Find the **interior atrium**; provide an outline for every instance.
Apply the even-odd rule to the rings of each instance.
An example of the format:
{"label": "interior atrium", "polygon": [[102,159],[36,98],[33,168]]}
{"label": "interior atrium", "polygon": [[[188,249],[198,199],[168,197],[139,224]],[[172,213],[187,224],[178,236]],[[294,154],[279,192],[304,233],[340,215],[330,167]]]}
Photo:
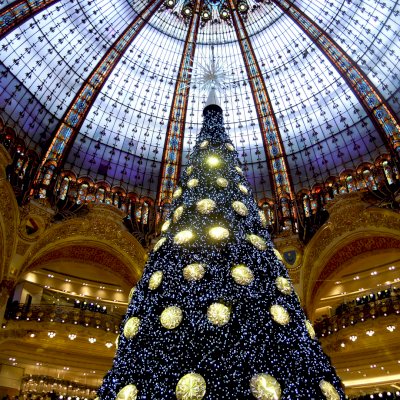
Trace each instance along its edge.
{"label": "interior atrium", "polygon": [[344,385],[348,398],[400,398],[400,157],[400,6],[396,0],[118,0],[0,0],[0,321],[0,395],[42,397],[52,392],[59,398],[94,399],[102,378],[112,363],[119,326],[129,300],[129,293],[141,277],[148,253],[156,243],[172,202],[173,192],[190,157],[203,120],[202,113],[207,100],[210,75],[216,87],[224,115],[224,124],[239,154],[241,166],[265,217],[275,246],[280,253],[305,310]]}

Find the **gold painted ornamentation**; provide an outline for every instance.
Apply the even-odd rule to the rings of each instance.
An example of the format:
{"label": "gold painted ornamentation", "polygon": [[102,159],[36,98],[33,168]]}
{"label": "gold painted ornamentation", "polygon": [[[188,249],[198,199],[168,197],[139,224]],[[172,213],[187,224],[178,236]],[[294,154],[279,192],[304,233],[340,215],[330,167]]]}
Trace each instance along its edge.
{"label": "gold painted ornamentation", "polygon": [[135,385],[132,384],[128,384],[130,385],[127,385],[119,391],[115,399],[116,400],[135,400],[137,399],[138,391]]}
{"label": "gold painted ornamentation", "polygon": [[161,271],[156,271],[151,275],[148,286],[150,290],[155,290],[158,288],[162,281],[163,277],[163,272]]}
{"label": "gold painted ornamentation", "polygon": [[235,265],[231,270],[231,274],[234,280],[237,284],[245,286],[250,284],[254,279],[254,277],[253,273],[250,268],[243,264],[238,264],[240,265]]}
{"label": "gold painted ornamentation", "polygon": [[214,201],[210,199],[202,199],[196,203],[196,210],[202,214],[209,214],[215,209],[216,205],[215,201]]}
{"label": "gold painted ornamentation", "polygon": [[161,238],[155,245],[153,249],[154,252],[158,251],[161,246],[165,243],[167,239],[165,238]]}
{"label": "gold painted ornamentation", "polygon": [[160,321],[163,327],[170,330],[174,329],[178,327],[182,321],[183,317],[183,314],[180,308],[176,306],[170,306],[163,310],[160,317]]}
{"label": "gold painted ornamentation", "polygon": [[129,293],[128,300],[128,302],[131,302],[133,296],[136,291],[136,286],[135,286],[133,287],[132,287]]}
{"label": "gold painted ornamentation", "polygon": [[270,309],[270,312],[274,321],[282,325],[287,325],[290,321],[290,317],[288,313],[285,308],[279,305],[272,305]]}
{"label": "gold painted ornamentation", "polygon": [[185,244],[191,242],[194,238],[195,237],[192,231],[190,230],[185,230],[178,232],[174,237],[174,243],[177,244]]}
{"label": "gold painted ornamentation", "polygon": [[209,145],[209,141],[207,140],[205,140],[199,145],[200,149],[206,149]]}
{"label": "gold painted ornamentation", "polygon": [[244,203],[239,201],[235,201],[232,203],[232,207],[235,212],[241,216],[247,216],[249,211],[248,210],[248,209]]}
{"label": "gold painted ornamentation", "polygon": [[116,339],[115,340],[115,345],[117,351],[118,349],[119,343],[120,335],[117,335]]}
{"label": "gold painted ornamentation", "polygon": [[182,194],[182,189],[183,188],[179,187],[174,191],[173,196],[174,200],[175,199],[179,198]]}
{"label": "gold painted ornamentation", "polygon": [[205,266],[202,264],[198,263],[194,263],[186,266],[183,270],[183,275],[186,280],[191,281],[196,281],[202,279],[205,273]]}
{"label": "gold painted ornamentation", "polygon": [[225,305],[221,303],[213,303],[208,307],[207,316],[208,320],[213,324],[221,327],[225,325],[229,322],[230,318],[230,308]]}
{"label": "gold painted ornamentation", "polygon": [[284,277],[280,276],[276,278],[275,283],[277,287],[280,292],[286,295],[290,295],[292,293],[293,289],[293,288],[289,280]]}
{"label": "gold painted ornamentation", "polygon": [[281,254],[278,250],[274,248],[273,250],[275,254],[275,255],[278,259],[279,261],[283,262],[283,259]]}
{"label": "gold painted ornamentation", "polygon": [[213,240],[220,241],[224,240],[228,238],[230,234],[228,229],[225,228],[220,226],[216,226],[209,229],[208,233],[209,235]]}
{"label": "gold painted ornamentation", "polygon": [[123,331],[124,335],[127,339],[131,339],[135,336],[136,336],[139,330],[140,324],[140,319],[137,317],[132,317],[128,319],[128,320],[125,324]]}
{"label": "gold painted ornamentation", "polygon": [[253,376],[250,382],[250,387],[252,395],[258,400],[279,400],[281,397],[281,389],[280,385],[276,379],[269,374],[261,373]]}
{"label": "gold painted ornamentation", "polygon": [[198,186],[199,182],[199,180],[195,178],[192,179],[191,179],[187,182],[187,186],[190,188],[193,188]]}
{"label": "gold painted ornamentation", "polygon": [[222,188],[226,188],[228,185],[229,184],[227,179],[223,178],[224,177],[220,177],[218,178],[217,178],[216,182],[218,186]]}
{"label": "gold painted ornamentation", "polygon": [[238,187],[241,192],[246,195],[248,195],[249,192],[248,191],[247,187],[245,185],[241,184],[239,184]]}
{"label": "gold painted ornamentation", "polygon": [[247,234],[246,236],[246,240],[248,241],[255,247],[259,250],[265,250],[267,249],[267,245],[265,240],[261,237],[257,235],[253,234]]}
{"label": "gold painted ornamentation", "polygon": [[306,320],[305,323],[308,333],[311,339],[315,339],[316,338],[316,334],[314,329],[310,321]]}
{"label": "gold painted ornamentation", "polygon": [[242,169],[240,167],[236,166],[235,167],[236,171],[241,175],[243,176],[243,174],[244,174]]}
{"label": "gold painted ornamentation", "polygon": [[176,387],[176,392],[175,392],[177,400],[202,400],[206,393],[206,382],[202,376],[198,374],[194,373],[188,373],[181,378],[178,383]]}
{"label": "gold painted ornamentation", "polygon": [[320,387],[322,392],[326,399],[327,400],[340,400],[340,396],[334,386],[330,383],[324,380],[321,380],[319,384]]}
{"label": "gold painted ornamentation", "polygon": [[261,222],[262,226],[265,228],[267,225],[267,220],[265,215],[263,211],[259,211],[259,215]]}
{"label": "gold painted ornamentation", "polygon": [[221,163],[221,162],[220,158],[214,155],[211,155],[207,157],[206,162],[207,163],[209,167],[214,168],[219,167]]}
{"label": "gold painted ornamentation", "polygon": [[173,221],[174,223],[178,222],[182,215],[184,210],[184,207],[182,206],[180,206],[176,208],[173,214]]}

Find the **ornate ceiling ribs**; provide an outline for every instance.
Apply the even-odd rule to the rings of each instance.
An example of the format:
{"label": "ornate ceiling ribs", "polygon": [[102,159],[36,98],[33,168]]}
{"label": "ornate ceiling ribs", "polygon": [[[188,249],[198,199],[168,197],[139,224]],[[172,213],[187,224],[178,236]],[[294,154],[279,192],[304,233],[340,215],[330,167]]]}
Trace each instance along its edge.
{"label": "ornate ceiling ribs", "polygon": [[11,3],[0,11],[0,39],[1,39],[11,32],[14,29],[26,21],[42,11],[48,7],[59,2],[61,0],[24,0],[20,1],[16,1]]}
{"label": "ornate ceiling ribs", "polygon": [[243,57],[255,104],[265,152],[268,161],[272,192],[278,201],[283,196],[289,195],[290,199],[294,199],[293,185],[286,162],[285,153],[281,137],[263,77],[245,26],[242,17],[236,9],[236,6],[233,0],[229,0],[231,15],[234,27],[236,32]]}
{"label": "ornate ceiling ribs", "polygon": [[199,0],[197,0],[189,25],[181,60],[179,71],[173,97],[166,135],[166,139],[163,152],[162,165],[156,204],[160,204],[172,201],[172,192],[178,181],[182,158],[183,139],[187,108],[188,102],[189,86],[196,44],[196,40],[200,22],[199,7]]}
{"label": "ornate ceiling ribs", "polygon": [[350,87],[361,104],[369,116],[384,142],[395,159],[399,157],[397,152],[400,150],[400,122],[391,108],[384,100],[384,98],[364,73],[357,65],[335,41],[330,38],[328,34],[307,16],[296,6],[292,3],[285,0],[272,0],[274,4],[280,7],[303,31],[323,53],[330,61]]}
{"label": "ornate ceiling ribs", "polygon": [[[42,167],[49,162],[53,162],[59,167],[62,163],[73,143],[90,109],[105,83],[125,52],[154,13],[163,2],[163,0],[150,0],[143,10],[136,17],[107,51],[80,89],[72,102],[67,109],[61,122],[58,127],[49,147],[42,161],[41,166]],[[35,181],[37,181],[41,172],[41,167]]]}

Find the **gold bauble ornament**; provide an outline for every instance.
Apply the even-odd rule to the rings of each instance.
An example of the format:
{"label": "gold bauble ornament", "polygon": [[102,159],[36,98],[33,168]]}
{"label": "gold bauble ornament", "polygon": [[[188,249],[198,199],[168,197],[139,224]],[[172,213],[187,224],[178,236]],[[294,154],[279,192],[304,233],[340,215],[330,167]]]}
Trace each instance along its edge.
{"label": "gold bauble ornament", "polygon": [[206,158],[206,163],[207,163],[209,167],[214,168],[219,167],[221,163],[221,162],[220,158],[214,155],[211,155]]}
{"label": "gold bauble ornament", "polygon": [[215,209],[216,205],[215,201],[214,201],[210,199],[202,199],[196,203],[196,210],[202,214],[209,214]]}
{"label": "gold bauble ornament", "polygon": [[324,380],[321,380],[319,384],[320,387],[322,392],[326,399],[327,400],[340,400],[340,396],[334,386],[330,383]]}
{"label": "gold bauble ornament", "polygon": [[230,151],[234,151],[235,150],[234,146],[230,143],[225,143],[225,145],[226,149]]}
{"label": "gold bauble ornament", "polygon": [[280,292],[286,295],[290,295],[292,293],[293,289],[293,288],[289,280],[284,277],[280,276],[276,278],[275,283],[277,287]]}
{"label": "gold bauble ornament", "polygon": [[136,286],[135,286],[131,288],[128,298],[128,302],[131,302],[133,296],[136,290]]}
{"label": "gold bauble ornament", "polygon": [[183,314],[180,308],[176,306],[170,306],[163,310],[160,317],[160,321],[163,327],[170,330],[174,329],[179,326],[183,318]]}
{"label": "gold bauble ornament", "polygon": [[179,187],[174,191],[173,196],[174,200],[175,199],[179,198],[182,194],[182,189],[183,188]]}
{"label": "gold bauble ornament", "polygon": [[119,391],[115,399],[116,400],[135,400],[137,399],[138,391],[135,385],[132,384],[128,384],[130,385],[127,385]]}
{"label": "gold bauble ornament", "polygon": [[276,379],[268,374],[262,373],[256,375],[251,378],[250,384],[251,392],[257,400],[279,400],[281,397],[281,389],[280,385]]}
{"label": "gold bauble ornament", "polygon": [[232,203],[232,207],[235,212],[241,216],[247,216],[248,214],[248,209],[245,204],[239,201],[235,201]]}
{"label": "gold bauble ornament", "polygon": [[230,308],[225,305],[221,303],[213,303],[208,307],[207,316],[208,320],[213,324],[219,326],[223,326],[227,324],[229,322],[230,318]]}
{"label": "gold bauble ornament", "polygon": [[184,210],[184,207],[182,206],[180,206],[176,208],[173,214],[173,221],[174,223],[178,222],[182,215]]}
{"label": "gold bauble ornament", "polygon": [[229,230],[225,228],[220,226],[216,226],[209,229],[208,233],[210,237],[214,240],[221,241],[227,239],[229,236]]}
{"label": "gold bauble ornament", "polygon": [[190,176],[192,174],[193,170],[193,166],[191,165],[192,166],[188,166],[186,170],[187,177],[188,176]]}
{"label": "gold bauble ornament", "polygon": [[248,241],[255,247],[259,250],[265,250],[267,249],[267,245],[265,240],[261,237],[257,235],[253,234],[247,234],[246,236],[246,240]]}
{"label": "gold bauble ornament", "polygon": [[199,182],[199,180],[195,178],[192,179],[191,179],[187,182],[187,186],[190,188],[193,188],[198,186]]}
{"label": "gold bauble ornament", "polygon": [[246,195],[248,195],[249,192],[248,191],[247,187],[245,185],[241,184],[239,184],[238,187],[241,192]]}
{"label": "gold bauble ornament", "polygon": [[232,268],[231,273],[231,274],[233,278],[236,283],[243,286],[248,285],[254,280],[254,276],[251,270],[246,265],[242,264],[238,265],[236,265]]}
{"label": "gold bauble ornament", "polygon": [[206,382],[202,376],[198,374],[194,373],[188,373],[181,378],[178,383],[176,387],[176,392],[175,392],[177,400],[202,400],[206,393]]}
{"label": "gold bauble ornament", "polygon": [[228,185],[229,184],[227,179],[223,178],[224,177],[220,177],[218,178],[217,178],[216,182],[218,186],[222,188],[226,188]]}
{"label": "gold bauble ornament", "polygon": [[163,272],[161,271],[156,271],[151,275],[148,286],[150,290],[154,290],[158,288],[162,281],[163,277]]}
{"label": "gold bauble ornament", "polygon": [[270,312],[274,321],[282,325],[287,325],[290,321],[290,317],[288,313],[285,308],[279,305],[272,305],[270,309]]}
{"label": "gold bauble ornament", "polygon": [[281,254],[278,250],[274,248],[273,250],[275,254],[275,255],[278,259],[279,261],[283,262],[283,259]]}
{"label": "gold bauble ornament", "polygon": [[115,340],[115,345],[117,351],[118,349],[119,343],[120,335],[117,335],[116,339]]}
{"label": "gold bauble ornament", "polygon": [[192,231],[190,230],[184,230],[179,232],[174,236],[174,240],[173,238],[175,244],[185,244],[191,242],[194,238],[195,237]]}
{"label": "gold bauble ornament", "polygon": [[235,167],[236,171],[241,175],[243,175],[243,171],[240,167],[236,166]]}
{"label": "gold bauble ornament", "polygon": [[267,225],[267,220],[265,215],[263,211],[259,211],[259,215],[261,222],[262,226],[265,228]]}
{"label": "gold bauble ornament", "polygon": [[314,329],[310,321],[306,320],[305,323],[308,333],[311,339],[315,339],[316,338],[316,334]]}
{"label": "gold bauble ornament", "polygon": [[198,263],[194,263],[186,266],[183,270],[183,275],[186,280],[191,281],[196,281],[202,279],[205,273],[205,266],[202,264]]}
{"label": "gold bauble ornament", "polygon": [[136,336],[139,330],[140,324],[140,319],[137,317],[132,317],[128,319],[128,320],[125,324],[123,331],[124,335],[127,339],[131,339],[135,336]]}
{"label": "gold bauble ornament", "polygon": [[171,220],[166,220],[163,224],[161,228],[162,233],[163,232],[165,232],[169,229],[171,221]]}
{"label": "gold bauble ornament", "polygon": [[208,147],[209,143],[209,141],[207,140],[205,140],[199,145],[200,149],[206,149]]}
{"label": "gold bauble ornament", "polygon": [[165,243],[167,239],[165,238],[161,238],[155,245],[153,249],[154,252],[158,251],[161,246]]}

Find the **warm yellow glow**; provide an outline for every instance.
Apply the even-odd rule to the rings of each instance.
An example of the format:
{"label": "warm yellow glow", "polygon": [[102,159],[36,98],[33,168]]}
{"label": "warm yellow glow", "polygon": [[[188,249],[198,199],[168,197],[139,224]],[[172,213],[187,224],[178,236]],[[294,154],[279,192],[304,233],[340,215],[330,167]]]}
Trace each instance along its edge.
{"label": "warm yellow glow", "polygon": [[185,230],[178,232],[174,237],[174,243],[177,244],[184,244],[188,243],[194,239],[194,235],[192,231],[190,230]]}
{"label": "warm yellow glow", "polygon": [[259,215],[261,222],[262,226],[265,228],[267,225],[267,220],[265,215],[263,211],[259,211]]}
{"label": "warm yellow glow", "polygon": [[167,239],[165,238],[161,238],[155,245],[153,249],[154,253],[155,252],[164,244]]}
{"label": "warm yellow glow", "polygon": [[243,171],[240,167],[236,166],[235,167],[236,171],[241,175],[243,175]]}
{"label": "warm yellow glow", "polygon": [[340,400],[340,397],[338,393],[332,384],[324,380],[321,380],[319,384],[320,387],[322,392],[326,399],[327,400]]}
{"label": "warm yellow glow", "polygon": [[280,276],[276,278],[275,282],[277,287],[280,292],[286,295],[290,295],[292,293],[293,289],[291,284],[289,280],[281,276]]}
{"label": "warm yellow glow", "polygon": [[176,396],[177,400],[202,400],[206,393],[206,382],[202,376],[198,374],[194,373],[188,373],[181,378],[178,383],[176,387]]}
{"label": "warm yellow glow", "polygon": [[200,145],[200,147],[199,145],[200,149],[206,149],[208,147],[209,143],[209,142],[208,140],[204,140]]}
{"label": "warm yellow glow", "polygon": [[149,282],[149,286],[148,286],[150,290],[154,290],[158,288],[162,281],[163,277],[163,272],[161,271],[155,271],[151,276]]}
{"label": "warm yellow glow", "polygon": [[258,400],[279,400],[281,397],[281,388],[279,382],[275,378],[268,374],[258,374],[253,376],[250,382],[251,393],[252,393],[254,397]]}
{"label": "warm yellow glow", "polygon": [[207,316],[208,320],[213,324],[218,326],[222,326],[226,325],[229,321],[230,317],[230,311],[229,307],[221,303],[213,303],[208,307]]}
{"label": "warm yellow glow", "polygon": [[207,157],[206,161],[209,166],[213,168],[218,167],[221,163],[221,159],[216,156],[212,155]]}
{"label": "warm yellow glow", "polygon": [[186,280],[191,281],[196,281],[202,279],[205,273],[205,267],[203,264],[197,263],[192,263],[194,264],[187,265],[183,270],[183,275]]}
{"label": "warm yellow glow", "polygon": [[218,226],[211,228],[208,232],[210,237],[215,240],[217,240],[219,241],[227,239],[229,237],[229,233],[228,229],[225,228],[220,226]]}
{"label": "warm yellow glow", "polygon": [[227,150],[232,151],[236,150],[235,149],[234,146],[230,143],[226,143],[225,146],[227,149]]}
{"label": "warm yellow glow", "polygon": [[193,171],[193,166],[192,165],[188,167],[187,166],[186,173],[189,177],[192,173]]}
{"label": "warm yellow glow", "polygon": [[267,245],[264,239],[257,235],[253,234],[247,234],[246,237],[247,240],[255,247],[259,250],[265,250],[267,249]]}
{"label": "warm yellow glow", "polygon": [[184,210],[184,207],[182,206],[178,206],[180,207],[177,207],[173,214],[173,221],[174,223],[178,222],[182,215]]}
{"label": "warm yellow glow", "polygon": [[197,186],[198,186],[199,182],[199,180],[195,178],[191,179],[190,179],[187,184],[187,185],[189,188],[193,188]]}
{"label": "warm yellow glow", "polygon": [[182,320],[183,316],[182,312],[180,308],[176,306],[171,306],[164,309],[165,310],[161,313],[160,320],[160,321],[163,327],[167,329],[174,329],[179,326]]}
{"label": "warm yellow glow", "polygon": [[273,248],[276,257],[277,257],[279,261],[283,262],[283,260],[282,256],[278,250],[274,248],[274,250]]}
{"label": "warm yellow glow", "polygon": [[131,317],[125,324],[123,332],[125,337],[128,339],[130,339],[134,337],[138,333],[140,325],[140,319],[137,317]]}
{"label": "warm yellow glow", "polygon": [[135,385],[131,384],[130,384],[128,385],[127,385],[119,391],[116,398],[114,399],[119,400],[135,400],[137,399],[138,391]]}
{"label": "warm yellow glow", "polygon": [[216,182],[218,186],[222,188],[226,188],[228,185],[228,180],[222,177],[218,178],[217,178]]}
{"label": "warm yellow glow", "polygon": [[286,325],[290,322],[290,318],[288,313],[285,308],[279,305],[272,305],[270,309],[271,314],[274,321],[282,325]]}
{"label": "warm yellow glow", "polygon": [[131,301],[134,294],[136,290],[136,286],[135,286],[131,288],[128,298],[128,302],[130,302]]}
{"label": "warm yellow glow", "polygon": [[196,204],[197,211],[201,213],[202,214],[208,214],[212,212],[215,208],[216,207],[216,203],[213,200],[209,199],[203,199],[199,201]]}
{"label": "warm yellow glow", "polygon": [[161,228],[162,233],[163,232],[165,232],[169,229],[171,221],[171,220],[166,220],[163,224]]}
{"label": "warm yellow glow", "polygon": [[242,184],[239,184],[238,186],[240,191],[244,194],[246,195],[248,194],[248,190],[247,187]]}
{"label": "warm yellow glow", "polygon": [[310,337],[312,338],[310,339],[315,339],[316,335],[315,331],[310,321],[306,320],[305,323],[306,327]]}
{"label": "warm yellow glow", "polygon": [[175,199],[179,198],[182,194],[182,188],[180,187],[178,187],[173,194],[173,198]]}
{"label": "warm yellow glow", "polygon": [[116,339],[115,340],[115,345],[117,351],[119,345],[119,341],[120,335],[117,335]]}
{"label": "warm yellow glow", "polygon": [[234,201],[232,204],[232,208],[233,208],[235,212],[241,216],[247,216],[248,214],[248,209],[245,204],[239,201]]}
{"label": "warm yellow glow", "polygon": [[231,274],[235,282],[240,285],[248,285],[254,280],[254,276],[251,270],[246,265],[242,264],[238,265],[236,265],[232,268],[231,273]]}

